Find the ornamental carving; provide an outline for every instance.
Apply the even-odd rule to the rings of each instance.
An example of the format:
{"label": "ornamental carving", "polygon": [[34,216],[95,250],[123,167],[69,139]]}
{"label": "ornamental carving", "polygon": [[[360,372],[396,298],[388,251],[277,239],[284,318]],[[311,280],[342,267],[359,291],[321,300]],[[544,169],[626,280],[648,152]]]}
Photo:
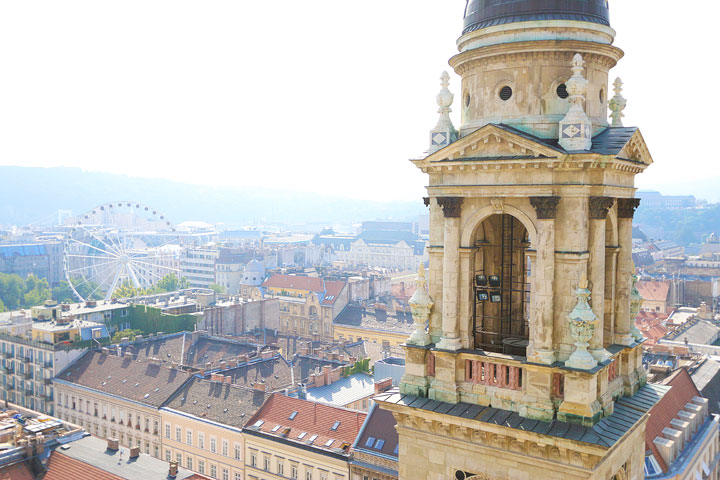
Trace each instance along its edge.
{"label": "ornamental carving", "polygon": [[589,198],[589,202],[590,218],[595,219],[602,220],[607,218],[608,212],[614,203],[614,199],[609,197],[598,197],[594,196]]}
{"label": "ornamental carving", "polygon": [[423,197],[423,202],[425,207],[429,207],[430,203],[430,197]]}
{"label": "ornamental carving", "polygon": [[557,206],[561,197],[555,196],[548,196],[546,197],[530,197],[530,203],[536,209],[537,218],[541,220],[546,219],[556,219]]}
{"label": "ornamental carving", "polygon": [[504,208],[503,199],[501,198],[492,198],[491,201],[492,206],[495,214],[500,214],[504,213]]}
{"label": "ornamental carving", "polygon": [[461,208],[463,201],[463,197],[437,197],[437,203],[442,207],[445,218],[459,218],[461,213]]}
{"label": "ornamental carving", "polygon": [[640,198],[618,198],[618,218],[631,219],[634,217],[635,210],[637,209],[640,203]]}

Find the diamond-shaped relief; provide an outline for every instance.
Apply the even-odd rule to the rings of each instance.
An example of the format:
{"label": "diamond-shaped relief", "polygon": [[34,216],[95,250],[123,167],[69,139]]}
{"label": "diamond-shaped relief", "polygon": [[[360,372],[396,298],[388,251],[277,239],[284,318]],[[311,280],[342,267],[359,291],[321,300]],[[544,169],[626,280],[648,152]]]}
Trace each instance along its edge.
{"label": "diamond-shaped relief", "polygon": [[432,138],[433,144],[436,145],[442,145],[446,143],[447,139],[447,137],[445,133],[436,133]]}
{"label": "diamond-shaped relief", "polygon": [[582,132],[581,128],[578,128],[579,125],[571,124],[566,127],[563,131],[563,133],[564,137],[569,138],[573,138],[577,136],[578,134]]}

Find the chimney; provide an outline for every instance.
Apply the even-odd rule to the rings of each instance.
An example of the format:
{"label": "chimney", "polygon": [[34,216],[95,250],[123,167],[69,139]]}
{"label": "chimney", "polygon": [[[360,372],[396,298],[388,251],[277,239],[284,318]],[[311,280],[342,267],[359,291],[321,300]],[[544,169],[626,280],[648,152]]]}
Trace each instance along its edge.
{"label": "chimney", "polygon": [[392,387],[392,382],[393,380],[390,376],[379,381],[374,383],[375,393],[377,394],[381,393]]}
{"label": "chimney", "polygon": [[657,436],[653,441],[658,450],[665,461],[665,463],[669,465],[673,463],[674,457],[674,451],[675,447],[674,442],[665,438]]}
{"label": "chimney", "polygon": [[341,379],[343,367],[338,367],[332,370],[331,369],[330,378],[330,383],[333,383]]}
{"label": "chimney", "polygon": [[269,350],[264,350],[266,351],[262,351],[261,356],[262,359],[269,359],[273,357],[273,351]]}
{"label": "chimney", "polygon": [[243,363],[247,363],[249,361],[249,357],[247,354],[243,354],[238,356],[238,362],[239,364]]}
{"label": "chimney", "polygon": [[229,361],[229,366],[230,368],[234,368],[238,366],[238,362],[237,358],[231,358]]}
{"label": "chimney", "polygon": [[260,392],[264,392],[266,391],[266,387],[265,382],[261,380],[261,381],[255,383],[254,388],[256,391]]}
{"label": "chimney", "polygon": [[229,374],[228,376],[225,376],[225,383],[228,384],[232,384],[232,378]]}
{"label": "chimney", "polygon": [[177,461],[170,461],[169,464],[169,471],[168,476],[172,478],[176,477],[178,473],[178,465]]}
{"label": "chimney", "polygon": [[299,399],[306,400],[307,398],[307,388],[305,384],[301,383],[299,386],[298,397]]}
{"label": "chimney", "polygon": [[662,435],[667,439],[673,441],[674,445],[673,452],[673,458],[676,458],[679,453],[683,451],[683,432],[667,427],[662,430]]}
{"label": "chimney", "polygon": [[227,363],[225,361],[221,361],[219,365],[219,367],[222,371],[223,370],[227,369]]}
{"label": "chimney", "polygon": [[108,438],[107,441],[107,450],[116,451],[119,449],[119,443],[118,439],[114,438]]}
{"label": "chimney", "polygon": [[322,367],[322,373],[324,384],[330,385],[329,384],[331,383],[330,378],[331,367],[328,365],[326,365]]}
{"label": "chimney", "polygon": [[140,454],[140,448],[136,446],[130,448],[129,458],[138,458]]}

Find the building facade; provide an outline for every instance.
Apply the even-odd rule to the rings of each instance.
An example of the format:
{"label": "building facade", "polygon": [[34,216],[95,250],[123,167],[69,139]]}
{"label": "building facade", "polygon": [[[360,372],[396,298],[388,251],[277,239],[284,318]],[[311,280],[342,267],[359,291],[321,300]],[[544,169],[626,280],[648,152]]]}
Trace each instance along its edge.
{"label": "building facade", "polygon": [[[615,97],[609,98],[608,72],[623,55],[613,44],[607,1],[566,2],[561,0],[498,2],[468,1],[458,52],[449,62],[462,81],[460,100],[462,124],[457,131],[448,117],[453,96],[447,89],[449,76],[444,73],[439,96],[440,120],[431,133],[429,155],[412,162],[430,177],[426,203],[430,209],[429,289],[418,288],[410,302],[417,326],[407,343],[406,370],[398,393],[376,396],[381,407],[392,411],[399,425],[399,478],[457,478],[526,479],[542,473],[544,478],[640,478],[645,455],[644,432],[648,409],[668,391],[661,386],[647,385],[641,359],[641,336],[633,327],[630,298],[632,283],[632,219],[636,206],[634,177],[653,162],[638,128],[623,128],[621,82],[615,81]],[[607,122],[608,108],[612,111],[612,126]]]}
{"label": "building facade", "polygon": [[180,261],[181,276],[187,278],[191,288],[207,288],[216,281],[215,268],[215,262],[219,255],[219,251],[214,249],[200,248],[189,248],[183,254]]}

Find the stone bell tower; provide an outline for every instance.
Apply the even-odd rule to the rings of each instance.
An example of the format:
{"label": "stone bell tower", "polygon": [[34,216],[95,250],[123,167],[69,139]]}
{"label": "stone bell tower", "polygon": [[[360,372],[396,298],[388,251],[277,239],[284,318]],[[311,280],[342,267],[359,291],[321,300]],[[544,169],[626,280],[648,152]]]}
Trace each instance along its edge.
{"label": "stone bell tower", "polygon": [[[467,0],[465,26],[450,64],[462,80],[461,109],[462,123],[456,131],[448,116],[453,97],[444,74],[438,99],[440,119],[432,133],[428,156],[411,161],[429,177],[430,239],[427,295],[417,294],[411,303],[417,328],[406,344],[406,372],[398,391],[375,398],[397,417],[400,437],[400,478],[524,478],[540,472],[547,478],[641,478],[643,474],[645,424],[649,408],[664,394],[663,387],[646,385],[641,359],[642,336],[633,326],[632,217],[640,201],[635,198],[634,177],[653,162],[638,128],[621,126],[625,102],[617,79],[613,100],[607,98],[609,71],[624,54],[613,43],[607,0]],[[424,277],[417,284],[424,289]]]}

